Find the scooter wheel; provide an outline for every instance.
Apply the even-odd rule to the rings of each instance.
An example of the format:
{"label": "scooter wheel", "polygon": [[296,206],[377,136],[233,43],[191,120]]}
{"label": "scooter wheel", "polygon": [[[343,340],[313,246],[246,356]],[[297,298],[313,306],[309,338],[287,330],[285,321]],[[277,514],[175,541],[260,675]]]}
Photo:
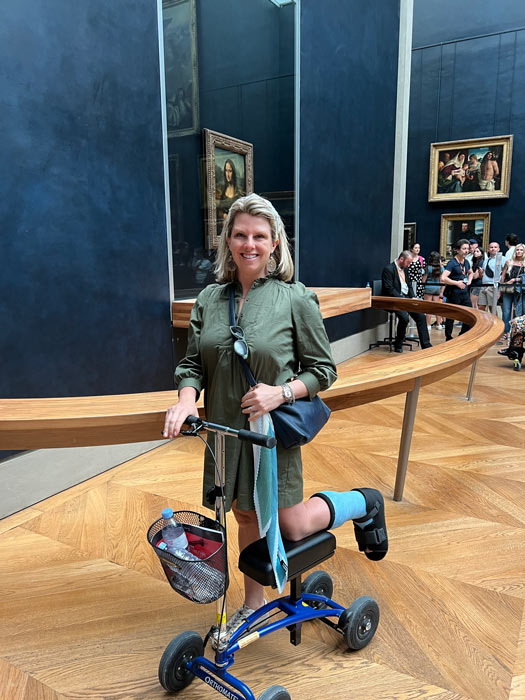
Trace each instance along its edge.
{"label": "scooter wheel", "polygon": [[521,367],[521,362],[517,359],[515,359],[514,362],[514,370],[516,371],[520,371]]}
{"label": "scooter wheel", "polygon": [[350,607],[343,612],[344,620],[343,635],[350,650],[358,650],[364,648],[371,640],[376,632],[379,621],[380,613],[378,604],[373,598],[366,596],[362,596],[355,600]]}
{"label": "scooter wheel", "polygon": [[263,691],[257,700],[291,700],[291,697],[287,690],[284,687],[275,685],[270,687]]}
{"label": "scooter wheel", "polygon": [[[323,571],[317,571],[308,575],[302,584],[301,589],[301,593],[307,593],[321,595],[331,599],[333,592],[333,582],[329,574]],[[319,602],[309,602],[309,606],[315,609],[321,609],[327,606],[323,603]]]}
{"label": "scooter wheel", "polygon": [[198,656],[203,655],[203,643],[202,639],[198,633],[191,631],[185,631],[177,636],[168,644],[161,658],[159,665],[159,682],[166,691],[171,692],[175,692],[181,690],[190,684],[195,677],[188,669],[186,664]]}

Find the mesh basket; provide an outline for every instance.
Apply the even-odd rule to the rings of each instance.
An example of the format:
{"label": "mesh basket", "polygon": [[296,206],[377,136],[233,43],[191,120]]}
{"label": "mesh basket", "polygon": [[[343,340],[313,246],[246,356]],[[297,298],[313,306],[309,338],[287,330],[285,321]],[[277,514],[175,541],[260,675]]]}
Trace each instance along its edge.
{"label": "mesh basket", "polygon": [[183,525],[188,542],[188,548],[184,553],[187,559],[178,556],[166,550],[162,532],[168,521],[162,518],[154,522],[148,530],[147,538],[159,558],[167,579],[174,590],[184,597],[194,602],[203,604],[213,602],[225,594],[229,583],[228,576],[225,534],[223,526],[218,522],[196,512],[190,511],[178,511],[173,513],[173,518]]}

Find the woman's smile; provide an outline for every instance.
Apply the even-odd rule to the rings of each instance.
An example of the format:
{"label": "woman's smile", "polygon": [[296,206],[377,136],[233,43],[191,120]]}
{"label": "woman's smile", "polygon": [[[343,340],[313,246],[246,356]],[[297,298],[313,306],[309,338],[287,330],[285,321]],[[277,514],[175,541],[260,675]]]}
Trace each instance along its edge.
{"label": "woman's smile", "polygon": [[257,278],[267,276],[267,263],[278,242],[272,240],[272,231],[269,223],[264,217],[252,216],[245,213],[241,213],[236,216],[228,244],[234,261],[240,275],[246,274],[251,280],[245,280],[251,282]]}

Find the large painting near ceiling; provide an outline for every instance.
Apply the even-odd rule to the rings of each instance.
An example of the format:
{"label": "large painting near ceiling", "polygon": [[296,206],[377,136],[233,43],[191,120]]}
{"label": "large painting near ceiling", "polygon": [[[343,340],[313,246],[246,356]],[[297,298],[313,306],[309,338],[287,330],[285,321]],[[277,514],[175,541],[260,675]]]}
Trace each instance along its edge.
{"label": "large painting near ceiling", "polygon": [[492,137],[461,141],[432,143],[430,149],[430,164],[428,201],[498,198],[509,198],[513,138],[511,135],[497,137]]}
{"label": "large painting near ceiling", "polygon": [[198,75],[195,0],[163,0],[163,26],[165,71],[167,123],[168,137],[178,137],[194,133],[199,130]]}

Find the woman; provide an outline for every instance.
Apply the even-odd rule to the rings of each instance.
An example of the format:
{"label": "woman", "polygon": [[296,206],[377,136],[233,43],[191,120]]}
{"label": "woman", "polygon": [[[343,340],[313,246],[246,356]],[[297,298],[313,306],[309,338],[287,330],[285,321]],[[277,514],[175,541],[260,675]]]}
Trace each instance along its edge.
{"label": "woman", "polygon": [[[177,437],[186,416],[197,415],[196,401],[201,390],[205,389],[205,407],[208,420],[240,429],[282,404],[291,398],[312,397],[335,381],[336,372],[316,297],[299,282],[291,282],[293,266],[282,221],[272,204],[254,193],[237,200],[230,208],[219,245],[215,270],[218,284],[209,285],[199,294],[191,314],[187,353],[175,373],[179,391],[179,402],[167,411],[164,437]],[[300,447],[285,450],[278,441],[277,450],[279,490],[279,525],[284,538],[296,541],[323,529],[336,527],[353,518],[356,537],[367,557],[377,560],[384,557],[388,548],[382,495],[373,489],[317,493],[304,503]],[[232,509],[239,526],[239,552],[260,537],[253,499],[254,470],[252,448],[248,442],[229,441],[225,483],[226,510]],[[263,589],[256,581],[244,576],[245,602],[215,637],[214,645],[222,648],[235,629],[264,602]],[[254,388],[248,387],[241,365],[234,353],[229,320],[229,291],[232,284],[235,292],[237,324],[244,330],[249,350],[248,364],[259,382]],[[213,462],[206,454],[203,493],[214,484]],[[377,537],[378,544],[370,544],[372,537]]]}
{"label": "woman", "polygon": [[462,192],[462,184],[465,178],[464,164],[465,162],[465,153],[458,153],[454,158],[445,163],[444,167],[438,172],[438,193],[447,193]]}
{"label": "woman", "polygon": [[425,260],[420,254],[420,244],[415,242],[410,250],[414,258],[407,269],[409,285],[410,284],[416,283],[415,296],[420,299],[423,299],[424,292],[423,279],[425,264]]}
{"label": "woman", "polygon": [[[444,271],[441,276],[441,283],[446,285],[445,295],[448,303],[458,304],[463,306],[472,307],[472,303],[468,291],[468,287],[471,283],[472,279],[472,270],[469,262],[465,257],[469,251],[469,241],[466,239],[461,239],[454,244],[455,256],[449,260]],[[445,337],[446,341],[452,340],[452,333],[454,325],[454,319],[447,318],[445,324]],[[469,325],[462,323],[460,335],[471,329]]]}
{"label": "woman", "polygon": [[505,326],[504,331],[504,339],[507,339],[510,327],[510,322],[512,315],[518,316],[522,315],[523,303],[521,284],[522,279],[521,275],[525,273],[525,244],[519,242],[515,247],[512,257],[506,262],[501,274],[501,282],[514,285],[514,289],[508,292],[503,285],[502,290],[502,315]]}
{"label": "woman", "polygon": [[227,159],[224,165],[223,174],[223,183],[217,188],[216,195],[217,227],[217,234],[221,232],[223,223],[226,219],[229,210],[231,206],[242,194],[237,184],[237,176],[234,164],[231,159]]}
{"label": "woman", "polygon": [[470,298],[473,308],[478,308],[479,295],[481,290],[482,281],[484,273],[485,252],[482,247],[477,247],[472,254],[472,274],[473,272],[472,281],[470,287]]}
{"label": "woman", "polygon": [[[441,275],[444,269],[441,263],[441,258],[440,253],[436,251],[432,251],[429,256],[429,260],[424,273],[422,282],[427,284],[424,287],[424,301],[430,301],[439,302],[443,300],[443,287],[440,283]],[[442,320],[441,316],[436,315],[436,327],[439,331],[443,329]],[[431,328],[431,314],[426,314],[426,319],[429,332]]]}

